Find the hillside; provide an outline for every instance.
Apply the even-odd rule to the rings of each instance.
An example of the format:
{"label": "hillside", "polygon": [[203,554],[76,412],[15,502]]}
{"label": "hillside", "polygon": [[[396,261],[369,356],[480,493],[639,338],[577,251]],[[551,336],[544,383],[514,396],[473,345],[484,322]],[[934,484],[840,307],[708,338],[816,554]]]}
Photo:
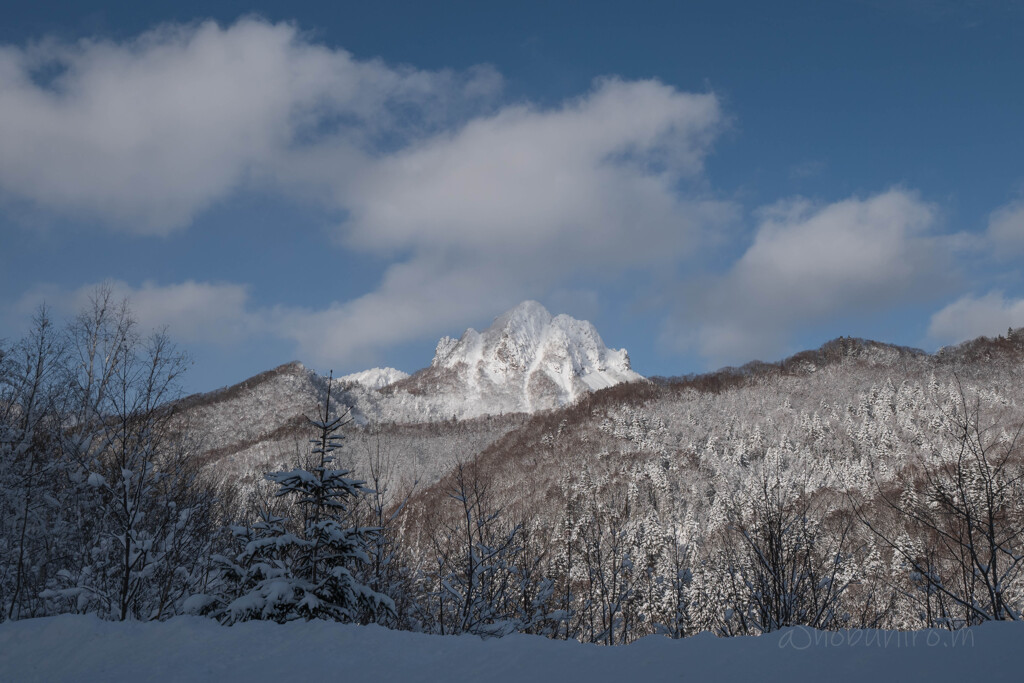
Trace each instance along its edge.
{"label": "hillside", "polygon": [[[959,384],[983,393],[992,411],[1010,411],[1019,418],[1024,408],[1024,330],[1017,330],[1010,338],[978,339],[931,354],[915,349],[854,338],[840,338],[775,363],[758,362],[705,374],[625,384],[597,392],[564,409],[532,416],[521,428],[510,432],[482,452],[475,464],[503,493],[498,500],[536,511],[557,498],[556,489],[565,477],[586,473],[636,482],[669,475],[678,500],[687,507],[686,523],[699,526],[709,517],[717,517],[715,506],[741,491],[748,466],[770,454],[781,457],[788,469],[810,473],[809,487],[870,485],[867,480],[857,481],[870,459],[890,462],[893,474],[911,453],[942,447],[929,425],[957,395]],[[424,499],[442,495],[446,484],[440,483],[435,493],[423,492]],[[530,472],[530,486],[522,487],[522,473]],[[709,487],[716,491],[710,502],[702,492]]]}

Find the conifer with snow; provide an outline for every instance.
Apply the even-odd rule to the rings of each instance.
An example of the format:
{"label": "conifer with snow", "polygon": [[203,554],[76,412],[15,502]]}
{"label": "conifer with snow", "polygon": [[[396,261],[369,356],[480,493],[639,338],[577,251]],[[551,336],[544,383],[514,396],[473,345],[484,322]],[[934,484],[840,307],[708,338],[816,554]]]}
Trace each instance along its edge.
{"label": "conifer with snow", "polygon": [[225,623],[255,619],[268,619],[282,623],[299,619],[320,619],[366,623],[395,608],[390,598],[360,583],[353,574],[354,564],[367,562],[366,543],[376,529],[348,526],[347,514],[356,500],[369,492],[362,481],[350,478],[348,470],[333,468],[334,453],[343,437],[339,430],[348,422],[348,410],[333,418],[330,413],[331,385],[329,381],[322,414],[309,422],[318,432],[307,468],[269,473],[265,478],[279,486],[274,497],[287,500],[301,517],[301,526],[294,531],[287,529],[287,519],[275,515],[267,508],[260,509],[260,522],[251,527],[232,527],[232,535],[245,546],[233,560],[217,557],[227,589],[224,596],[202,603],[203,610]]}

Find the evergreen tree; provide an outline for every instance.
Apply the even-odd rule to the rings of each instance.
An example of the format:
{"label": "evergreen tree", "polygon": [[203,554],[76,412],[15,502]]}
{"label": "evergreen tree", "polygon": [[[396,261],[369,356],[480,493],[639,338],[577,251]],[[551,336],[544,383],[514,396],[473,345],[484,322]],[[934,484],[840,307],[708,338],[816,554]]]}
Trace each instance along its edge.
{"label": "evergreen tree", "polygon": [[335,418],[330,415],[331,385],[330,381],[322,414],[309,422],[318,431],[308,468],[269,473],[266,478],[279,486],[274,497],[287,499],[301,516],[301,527],[296,534],[288,530],[285,518],[274,515],[265,507],[260,512],[260,521],[251,527],[232,527],[232,534],[245,547],[232,561],[222,556],[215,558],[221,569],[226,589],[224,596],[210,600],[202,600],[192,605],[226,623],[255,619],[268,619],[282,623],[298,619],[329,619],[338,621],[367,623],[376,620],[380,614],[395,611],[391,599],[356,580],[353,574],[354,565],[368,561],[366,546],[375,529],[348,526],[346,522],[351,505],[360,497],[369,493],[363,482],[349,477],[349,470],[333,469],[334,453],[343,438],[340,430],[348,421],[348,410]]}

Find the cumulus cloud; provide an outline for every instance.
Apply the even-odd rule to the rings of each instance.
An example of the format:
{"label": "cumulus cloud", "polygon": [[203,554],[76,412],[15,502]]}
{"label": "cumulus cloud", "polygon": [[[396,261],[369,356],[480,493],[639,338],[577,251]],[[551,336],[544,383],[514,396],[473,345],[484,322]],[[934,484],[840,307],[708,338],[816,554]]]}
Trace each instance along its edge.
{"label": "cumulus cloud", "polygon": [[[432,71],[356,58],[344,50],[316,43],[294,25],[249,18],[224,27],[213,22],[163,26],[127,41],[44,42],[28,46],[0,46],[0,199],[138,234],[163,235],[185,228],[199,212],[242,189],[272,190],[345,216],[337,227],[335,248],[392,259],[379,284],[367,294],[317,310],[255,304],[242,284],[189,281],[166,285],[111,283],[117,295],[130,297],[143,329],[168,326],[181,341],[230,343],[254,334],[292,340],[308,361],[348,365],[370,359],[387,346],[455,331],[528,298],[587,297],[577,289],[582,274],[591,288],[630,272],[687,269],[708,249],[734,237],[740,210],[710,191],[701,169],[716,137],[728,122],[716,95],[685,93],[655,80],[599,79],[589,91],[551,107],[500,102],[502,78],[492,67]],[[795,331],[844,313],[886,310],[933,294],[950,275],[953,250],[970,251],[966,237],[937,235],[936,209],[910,191],[898,189],[823,205],[795,198],[761,209],[749,246],[723,274],[694,278],[681,293],[682,305],[665,329],[667,346],[696,351],[716,363],[782,354]],[[1024,302],[995,293],[963,297],[933,315],[929,334],[950,341],[1020,325]],[[971,235],[970,246],[1010,258],[1024,254],[1024,203],[1017,201],[993,211],[983,240]],[[24,307],[45,299],[77,309],[93,288],[70,291],[38,287],[21,299]],[[793,168],[794,178],[820,171],[816,161]]]}
{"label": "cumulus cloud", "polygon": [[1024,200],[1010,203],[999,208],[990,215],[986,235],[997,256],[1006,257],[1014,257],[1024,253]]}
{"label": "cumulus cloud", "polygon": [[1003,292],[994,291],[982,296],[966,295],[947,305],[932,316],[928,331],[929,338],[941,343],[955,343],[981,336],[994,336],[1005,334],[1009,328],[1024,327],[1024,299],[1006,298]]}
{"label": "cumulus cloud", "polygon": [[[245,19],[225,28],[213,23],[164,26],[125,43],[90,41],[0,48],[0,195],[139,233],[163,234],[186,226],[198,212],[242,187],[267,187],[346,215],[336,234],[341,248],[395,259],[374,292],[318,311],[262,308],[252,313],[265,333],[293,339],[317,361],[345,362],[388,345],[442,333],[528,298],[571,287],[581,271],[600,280],[632,270],[673,266],[716,238],[714,232],[736,220],[735,205],[715,199],[702,180],[703,160],[726,122],[716,95],[684,93],[657,81],[598,80],[589,92],[546,109],[522,102],[500,107],[501,77],[492,68],[478,67],[462,72],[421,70],[356,59],[346,52],[312,42],[292,25]],[[172,311],[171,302],[153,300],[153,310]],[[134,297],[157,297],[143,286]]]}
{"label": "cumulus cloud", "polygon": [[[609,247],[630,246],[615,259],[646,260],[651,253],[682,246],[692,238],[687,208],[674,191],[679,178],[697,174],[722,117],[714,95],[681,93],[656,81],[626,82],[612,79],[599,82],[591,94],[549,111],[523,106],[508,107],[492,116],[475,119],[453,134],[439,136],[376,161],[359,178],[338,187],[338,201],[352,212],[347,242],[361,248],[497,248],[531,252],[543,245],[567,251],[587,250],[590,257],[603,258]],[[667,246],[633,238],[627,226],[639,232],[639,237],[669,239]]]}
{"label": "cumulus cloud", "polygon": [[115,300],[128,299],[133,316],[142,332],[158,331],[167,328],[174,338],[186,343],[205,342],[228,344],[240,341],[246,333],[263,327],[261,313],[248,310],[249,299],[247,287],[238,284],[188,281],[166,285],[147,282],[136,288],[122,281],[110,281],[85,285],[70,291],[51,285],[39,285],[22,296],[16,307],[17,312],[23,315],[43,304],[64,315],[74,315],[88,308],[91,299],[100,287],[108,287]]}
{"label": "cumulus cloud", "polygon": [[[468,320],[485,319],[517,303],[525,285],[506,269],[490,270],[491,262],[474,266],[464,263],[450,269],[423,259],[412,263],[393,266],[378,289],[358,298],[320,310],[277,307],[265,313],[266,326],[276,335],[296,342],[301,357],[318,364],[336,363],[356,367],[375,363],[381,349],[401,341],[461,332]],[[539,292],[539,288],[525,290]]]}
{"label": "cumulus cloud", "polygon": [[90,40],[71,45],[48,41],[25,48],[0,47],[0,194],[135,232],[162,233],[185,225],[198,212],[254,177],[273,176],[277,167],[309,145],[323,143],[354,163],[383,137],[396,141],[428,133],[457,113],[460,105],[493,95],[501,81],[494,69],[480,68],[462,74],[390,67],[379,61],[359,61],[346,52],[309,42],[294,26],[246,18],[224,29],[215,23],[164,26],[123,44]]}
{"label": "cumulus cloud", "polygon": [[941,238],[935,236],[936,210],[909,191],[894,189],[865,199],[853,198],[822,206],[802,199],[787,200],[759,211],[760,221],[750,246],[725,275],[701,282],[688,293],[683,313],[670,324],[665,341],[678,347],[693,348],[712,362],[739,362],[756,357],[771,357],[784,353],[792,334],[800,327],[842,313],[886,310],[927,292],[941,281],[947,268],[947,255]]}
{"label": "cumulus cloud", "polygon": [[548,110],[516,105],[472,120],[453,132],[439,135],[368,162],[358,179],[346,179],[335,187],[335,200],[351,217],[340,229],[344,243],[352,249],[409,255],[389,268],[378,290],[319,312],[282,312],[279,325],[316,358],[364,357],[369,351],[395,341],[450,332],[453,325],[493,314],[522,300],[562,287],[582,272],[608,279],[631,269],[678,263],[711,239],[715,229],[735,219],[736,209],[731,203],[702,198],[698,190],[702,161],[724,119],[714,95],[681,93],[656,81],[628,82],[609,79],[598,82],[589,94]]}

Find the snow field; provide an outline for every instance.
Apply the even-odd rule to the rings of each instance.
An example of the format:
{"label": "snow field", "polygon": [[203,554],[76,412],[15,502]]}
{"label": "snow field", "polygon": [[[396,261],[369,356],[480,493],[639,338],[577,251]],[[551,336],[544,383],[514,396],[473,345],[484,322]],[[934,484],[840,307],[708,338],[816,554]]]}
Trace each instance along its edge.
{"label": "snow field", "polygon": [[989,624],[954,633],[943,631],[894,632],[874,631],[821,632],[797,627],[758,637],[718,638],[706,633],[678,641],[652,635],[627,646],[603,647],[523,635],[486,640],[471,636],[437,636],[317,621],[281,625],[265,622],[244,622],[227,628],[201,617],[178,617],[162,623],[106,622],[92,616],[67,615],[0,624],[0,681],[7,683],[121,681],[175,682],[179,681],[256,682],[373,680],[378,681],[596,682],[603,681],[756,681],[760,683],[806,681],[852,682],[915,681],[1020,681],[1024,667],[1024,626],[1009,623]]}

